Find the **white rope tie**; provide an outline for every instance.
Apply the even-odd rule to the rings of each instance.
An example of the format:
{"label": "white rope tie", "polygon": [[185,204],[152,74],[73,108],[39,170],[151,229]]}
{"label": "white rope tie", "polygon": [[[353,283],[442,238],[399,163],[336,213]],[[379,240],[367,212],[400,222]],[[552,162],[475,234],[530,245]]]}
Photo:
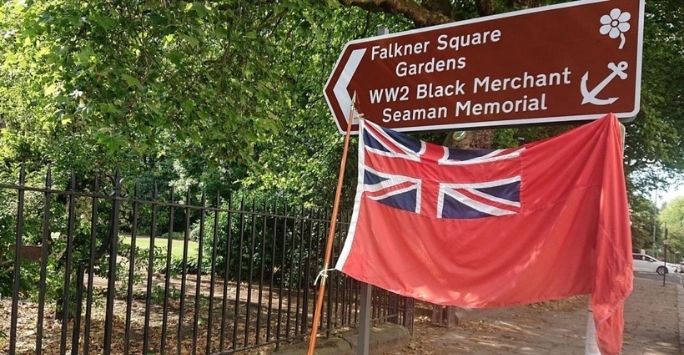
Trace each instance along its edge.
{"label": "white rope tie", "polygon": [[327,271],[334,271],[337,269],[333,268],[328,268],[326,269],[322,269],[318,274],[314,282],[314,286],[316,286],[318,282],[319,278],[321,278],[323,279],[328,277]]}

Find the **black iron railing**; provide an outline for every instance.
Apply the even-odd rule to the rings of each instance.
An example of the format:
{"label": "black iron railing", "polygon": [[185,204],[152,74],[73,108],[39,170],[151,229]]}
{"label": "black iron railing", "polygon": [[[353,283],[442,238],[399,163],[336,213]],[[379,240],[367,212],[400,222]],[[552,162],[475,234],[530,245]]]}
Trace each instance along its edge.
{"label": "black iron railing", "polygon": [[[42,187],[27,186],[27,176],[22,166],[17,183],[0,183],[0,207],[15,213],[0,214],[0,226],[13,225],[12,230],[0,230],[0,241],[10,239],[0,257],[0,271],[11,275],[11,313],[9,319],[0,320],[0,332],[9,334],[7,347],[0,352],[41,354],[46,353],[204,354],[231,353],[259,347],[279,347],[282,343],[302,340],[309,332],[317,289],[312,285],[320,268],[330,212],[319,209],[290,206],[283,202],[212,197],[210,204],[205,194],[186,191],[183,203],[173,188],[161,193],[156,185],[124,187],[118,172],[108,185],[95,177],[84,183],[71,174],[66,190],[55,189],[49,168]],[[321,333],[329,336],[337,330],[355,326],[358,319],[359,283],[338,273],[331,273],[322,315]],[[388,321],[411,326],[413,302],[382,290],[374,290],[372,316],[377,322]],[[333,264],[340,253],[349,218],[348,212],[341,217],[335,241]]]}

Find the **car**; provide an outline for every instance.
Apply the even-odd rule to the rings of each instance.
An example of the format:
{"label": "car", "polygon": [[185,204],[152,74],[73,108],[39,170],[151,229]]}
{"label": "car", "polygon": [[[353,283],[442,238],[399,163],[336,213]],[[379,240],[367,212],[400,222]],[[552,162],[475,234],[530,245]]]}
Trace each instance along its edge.
{"label": "car", "polygon": [[670,263],[665,263],[650,256],[645,254],[633,253],[633,267],[634,271],[653,272],[663,275],[669,273],[679,272],[680,269],[679,265]]}

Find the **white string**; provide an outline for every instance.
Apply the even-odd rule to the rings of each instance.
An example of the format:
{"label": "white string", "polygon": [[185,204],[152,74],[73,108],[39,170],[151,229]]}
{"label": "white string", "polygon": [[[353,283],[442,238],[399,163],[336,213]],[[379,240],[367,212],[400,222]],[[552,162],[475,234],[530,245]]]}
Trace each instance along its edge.
{"label": "white string", "polygon": [[314,286],[316,286],[318,282],[319,278],[327,278],[328,276],[327,272],[330,271],[334,271],[337,269],[333,268],[329,268],[327,269],[322,269],[318,274],[314,282]]}

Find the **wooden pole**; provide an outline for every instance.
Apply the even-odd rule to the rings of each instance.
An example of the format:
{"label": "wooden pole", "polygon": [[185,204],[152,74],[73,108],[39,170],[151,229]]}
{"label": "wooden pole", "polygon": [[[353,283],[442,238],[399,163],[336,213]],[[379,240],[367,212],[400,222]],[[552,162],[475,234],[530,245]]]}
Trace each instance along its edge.
{"label": "wooden pole", "polygon": [[351,127],[353,123],[353,119],[356,117],[355,112],[356,93],[354,93],[350,109],[342,156],[338,175],[338,179],[334,201],[326,247],[322,272],[324,276],[321,278],[314,311],[314,315],[310,338],[308,344],[307,355],[313,355],[315,350],[317,334],[321,316],[322,305],[326,284],[327,278],[325,274],[327,271],[331,257],[340,199],[345,170],[350,138]]}

